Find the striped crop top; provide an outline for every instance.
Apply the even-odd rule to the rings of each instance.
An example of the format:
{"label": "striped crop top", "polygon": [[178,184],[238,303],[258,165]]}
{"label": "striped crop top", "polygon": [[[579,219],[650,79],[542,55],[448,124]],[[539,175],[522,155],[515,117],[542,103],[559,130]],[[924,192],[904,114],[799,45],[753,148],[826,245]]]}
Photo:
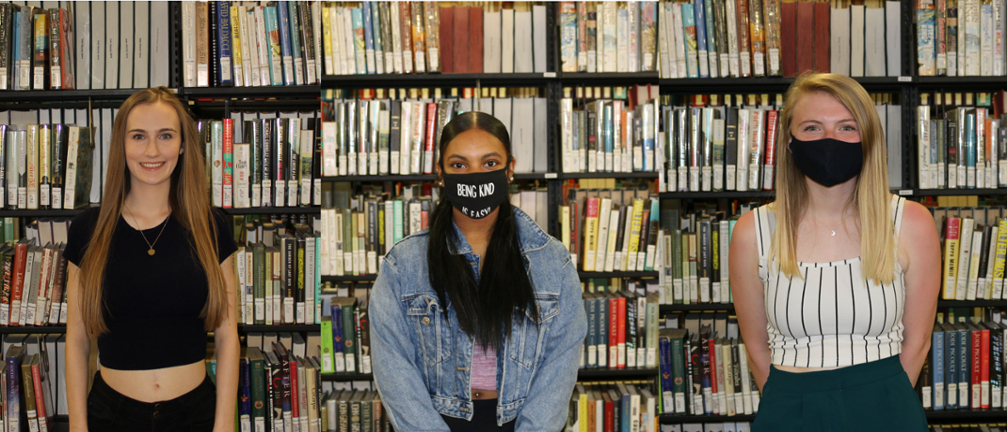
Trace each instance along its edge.
{"label": "striped crop top", "polygon": [[[904,275],[899,262],[895,262],[896,276],[892,284],[879,285],[862,277],[860,257],[827,263],[797,263],[804,279],[797,278],[791,279],[778,271],[772,272],[767,260],[773,232],[776,227],[774,212],[765,205],[756,209],[757,239],[759,254],[759,276],[763,283],[771,359],[773,365],[800,367],[838,367],[862,364],[900,354],[904,327],[902,321],[905,300]],[[905,199],[894,195],[891,202],[896,239],[898,238]]]}

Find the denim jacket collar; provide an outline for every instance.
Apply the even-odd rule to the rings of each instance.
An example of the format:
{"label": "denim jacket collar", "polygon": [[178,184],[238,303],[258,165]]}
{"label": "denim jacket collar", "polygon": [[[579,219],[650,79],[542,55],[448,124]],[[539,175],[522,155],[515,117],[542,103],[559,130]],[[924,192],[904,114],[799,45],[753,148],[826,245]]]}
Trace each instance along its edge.
{"label": "denim jacket collar", "polygon": [[[535,222],[532,218],[516,206],[512,206],[519,236],[520,247],[522,254],[542,249],[546,246],[550,238]],[[469,254],[473,252],[471,247],[466,238],[456,224],[452,221],[452,227],[455,234],[455,240],[454,249],[456,253],[460,255]]]}

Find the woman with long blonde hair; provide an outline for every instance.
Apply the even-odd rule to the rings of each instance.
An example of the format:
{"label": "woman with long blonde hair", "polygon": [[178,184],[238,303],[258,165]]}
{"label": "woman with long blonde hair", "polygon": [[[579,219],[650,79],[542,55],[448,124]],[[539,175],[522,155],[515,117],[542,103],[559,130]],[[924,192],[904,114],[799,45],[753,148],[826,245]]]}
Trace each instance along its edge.
{"label": "woman with long blonde hair", "polygon": [[[70,429],[74,431],[233,431],[238,377],[239,342],[237,333],[231,257],[236,248],[225,217],[209,207],[203,153],[193,121],[177,97],[163,86],[134,93],[122,104],[113,124],[105,190],[101,207],[89,209],[72,219],[65,255],[68,259],[66,374]],[[207,331],[213,331],[217,363],[215,387],[206,374]],[[92,339],[97,341],[100,368],[88,393],[88,364]]]}
{"label": "woman with long blonde hair", "polygon": [[852,78],[833,74],[813,73],[799,77],[788,90],[781,116],[777,145],[776,201],[742,216],[733,231],[729,261],[735,306],[753,374],[763,395],[752,431],[927,431],[926,417],[913,388],[929,350],[940,280],[940,248],[932,216],[922,205],[889,194],[885,137],[874,104],[867,92]]}

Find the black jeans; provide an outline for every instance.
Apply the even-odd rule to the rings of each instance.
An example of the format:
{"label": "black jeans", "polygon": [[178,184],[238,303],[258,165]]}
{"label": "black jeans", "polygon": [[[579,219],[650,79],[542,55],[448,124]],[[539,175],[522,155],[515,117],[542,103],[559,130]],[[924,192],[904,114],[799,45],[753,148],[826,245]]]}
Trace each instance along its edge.
{"label": "black jeans", "polygon": [[497,426],[496,413],[497,399],[473,400],[473,416],[471,421],[467,421],[463,419],[441,415],[444,420],[452,432],[480,432],[484,431],[513,432],[515,428],[516,421],[512,420],[501,427]]}
{"label": "black jeans", "polygon": [[201,384],[189,392],[172,400],[150,403],[135,400],[121,394],[107,385],[98,371],[95,375],[92,387],[87,399],[88,429],[92,432],[168,432],[172,431],[189,432],[212,432],[215,420],[216,390],[208,375]]}

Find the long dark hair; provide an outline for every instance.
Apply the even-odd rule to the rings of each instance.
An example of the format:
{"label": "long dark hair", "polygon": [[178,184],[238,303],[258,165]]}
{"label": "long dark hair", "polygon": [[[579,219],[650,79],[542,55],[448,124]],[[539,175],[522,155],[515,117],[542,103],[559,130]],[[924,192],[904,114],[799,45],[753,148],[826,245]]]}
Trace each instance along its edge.
{"label": "long dark hair", "polygon": [[[442,195],[433,213],[429,231],[429,240],[427,254],[429,280],[445,311],[449,300],[456,313],[461,329],[483,346],[499,348],[511,332],[513,321],[528,313],[538,322],[538,311],[534,304],[534,292],[526,271],[521,253],[514,211],[508,199],[500,205],[492,235],[482,262],[482,273],[477,284],[472,267],[464,257],[458,254],[454,246],[458,239],[453,224],[452,204]],[[478,129],[493,135],[503,144],[507,155],[506,170],[512,160],[511,143],[505,126],[493,116],[479,112],[467,112],[453,118],[444,128],[438,147],[440,169],[444,172],[443,160],[447,146],[457,135],[472,129]]]}

